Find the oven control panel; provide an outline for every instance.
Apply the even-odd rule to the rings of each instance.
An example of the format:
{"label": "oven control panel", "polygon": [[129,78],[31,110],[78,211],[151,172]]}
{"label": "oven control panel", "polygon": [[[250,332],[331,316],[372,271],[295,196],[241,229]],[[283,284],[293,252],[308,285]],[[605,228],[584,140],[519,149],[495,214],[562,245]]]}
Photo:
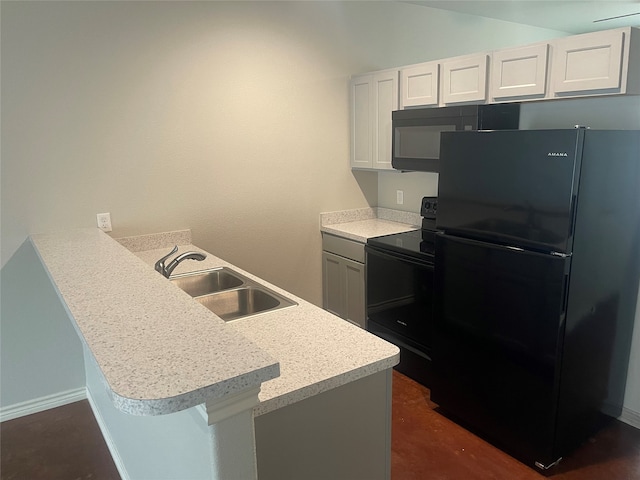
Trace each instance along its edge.
{"label": "oven control panel", "polygon": [[422,199],[420,213],[422,217],[429,219],[434,219],[434,221],[436,217],[437,205],[437,197],[423,197]]}

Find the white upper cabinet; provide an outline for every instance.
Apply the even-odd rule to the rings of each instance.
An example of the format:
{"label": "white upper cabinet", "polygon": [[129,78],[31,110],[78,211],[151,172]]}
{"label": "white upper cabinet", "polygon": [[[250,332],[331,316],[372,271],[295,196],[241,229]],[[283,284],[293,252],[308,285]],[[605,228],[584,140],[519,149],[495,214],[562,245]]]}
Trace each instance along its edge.
{"label": "white upper cabinet", "polygon": [[416,106],[437,106],[439,99],[438,93],[439,87],[439,62],[429,62],[405,67],[400,70],[400,108]]}
{"label": "white upper cabinet", "polygon": [[[554,47],[552,78],[552,97],[560,97],[595,94],[636,93],[638,78],[640,74],[638,62],[638,45],[633,45],[632,40],[638,43],[637,32],[633,32],[631,27],[572,36],[556,40]],[[627,84],[632,73],[631,83]],[[632,32],[636,38],[632,39]]]}
{"label": "white upper cabinet", "polygon": [[485,53],[471,55],[444,60],[441,62],[442,68],[441,97],[443,105],[468,102],[484,103],[487,99],[487,67],[489,55]]}
{"label": "white upper cabinet", "polygon": [[371,168],[372,162],[372,115],[371,98],[373,86],[373,75],[365,75],[352,78],[351,83],[350,109],[351,115],[351,166],[357,168]]}
{"label": "white upper cabinet", "polygon": [[351,168],[392,170],[391,159],[392,111],[398,109],[398,70],[388,70],[360,76],[351,77]]}
{"label": "white upper cabinet", "polygon": [[373,130],[374,136],[373,163],[373,168],[378,169],[392,169],[392,112],[398,109],[398,71],[394,70],[387,72],[381,72],[374,76],[374,126]]}
{"label": "white upper cabinet", "polygon": [[416,107],[441,107],[449,105],[536,101],[563,98],[627,94],[640,95],[640,29],[633,26],[560,38],[530,45],[426,62],[351,77],[351,168],[391,170],[392,126],[392,110]]}
{"label": "white upper cabinet", "polygon": [[496,51],[492,53],[491,67],[490,98],[495,101],[509,101],[526,99],[543,98],[546,94],[548,55],[549,47],[547,43],[526,46]]}

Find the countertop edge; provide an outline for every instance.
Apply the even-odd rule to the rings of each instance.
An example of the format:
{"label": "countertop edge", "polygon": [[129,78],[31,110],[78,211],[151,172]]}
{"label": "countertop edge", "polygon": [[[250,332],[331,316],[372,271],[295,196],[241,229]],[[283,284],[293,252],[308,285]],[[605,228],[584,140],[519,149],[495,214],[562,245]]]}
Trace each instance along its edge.
{"label": "countertop edge", "polygon": [[418,225],[408,224],[381,219],[370,219],[360,221],[348,222],[341,224],[336,224],[319,227],[321,232],[341,237],[361,243],[366,243],[369,238],[415,230],[420,228]]}
{"label": "countertop edge", "polygon": [[325,379],[314,384],[303,387],[284,395],[260,402],[254,409],[254,416],[258,416],[263,415],[322,393],[393,367],[399,363],[400,357],[400,350],[396,347],[397,353],[393,356],[384,359],[339,375]]}

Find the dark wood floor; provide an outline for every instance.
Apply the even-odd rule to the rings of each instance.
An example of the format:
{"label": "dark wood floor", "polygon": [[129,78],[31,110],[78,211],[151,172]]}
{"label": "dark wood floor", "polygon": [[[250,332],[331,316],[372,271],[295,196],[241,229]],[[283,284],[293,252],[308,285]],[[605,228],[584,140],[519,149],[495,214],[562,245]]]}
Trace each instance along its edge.
{"label": "dark wood floor", "polygon": [[523,464],[479,438],[436,411],[437,405],[430,401],[429,389],[394,371],[392,437],[392,480],[489,480],[541,480],[548,478],[555,480],[640,480],[640,430],[616,420],[592,438],[570,456],[562,461],[551,475],[546,476]]}
{"label": "dark wood floor", "polygon": [[121,480],[88,402],[84,400],[35,414],[0,423],[0,480]]}
{"label": "dark wood floor", "polygon": [[[427,388],[394,371],[392,438],[392,480],[542,480],[546,477],[485,442],[436,411]],[[116,480],[120,478],[86,400],[0,424],[0,479],[5,480]],[[640,480],[640,431],[619,421],[615,421],[568,458],[564,459],[550,478],[554,480]]]}

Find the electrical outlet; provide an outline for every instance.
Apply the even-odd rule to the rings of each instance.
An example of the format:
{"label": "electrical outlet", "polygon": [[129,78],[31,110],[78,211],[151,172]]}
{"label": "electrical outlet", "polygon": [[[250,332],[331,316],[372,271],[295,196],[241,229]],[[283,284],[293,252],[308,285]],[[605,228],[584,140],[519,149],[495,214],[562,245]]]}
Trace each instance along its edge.
{"label": "electrical outlet", "polygon": [[403,190],[397,190],[396,193],[397,197],[396,202],[398,205],[402,205],[404,200]]}
{"label": "electrical outlet", "polygon": [[111,232],[112,230],[112,226],[111,222],[110,213],[99,213],[101,214],[97,214],[97,225],[102,231],[107,232]]}

